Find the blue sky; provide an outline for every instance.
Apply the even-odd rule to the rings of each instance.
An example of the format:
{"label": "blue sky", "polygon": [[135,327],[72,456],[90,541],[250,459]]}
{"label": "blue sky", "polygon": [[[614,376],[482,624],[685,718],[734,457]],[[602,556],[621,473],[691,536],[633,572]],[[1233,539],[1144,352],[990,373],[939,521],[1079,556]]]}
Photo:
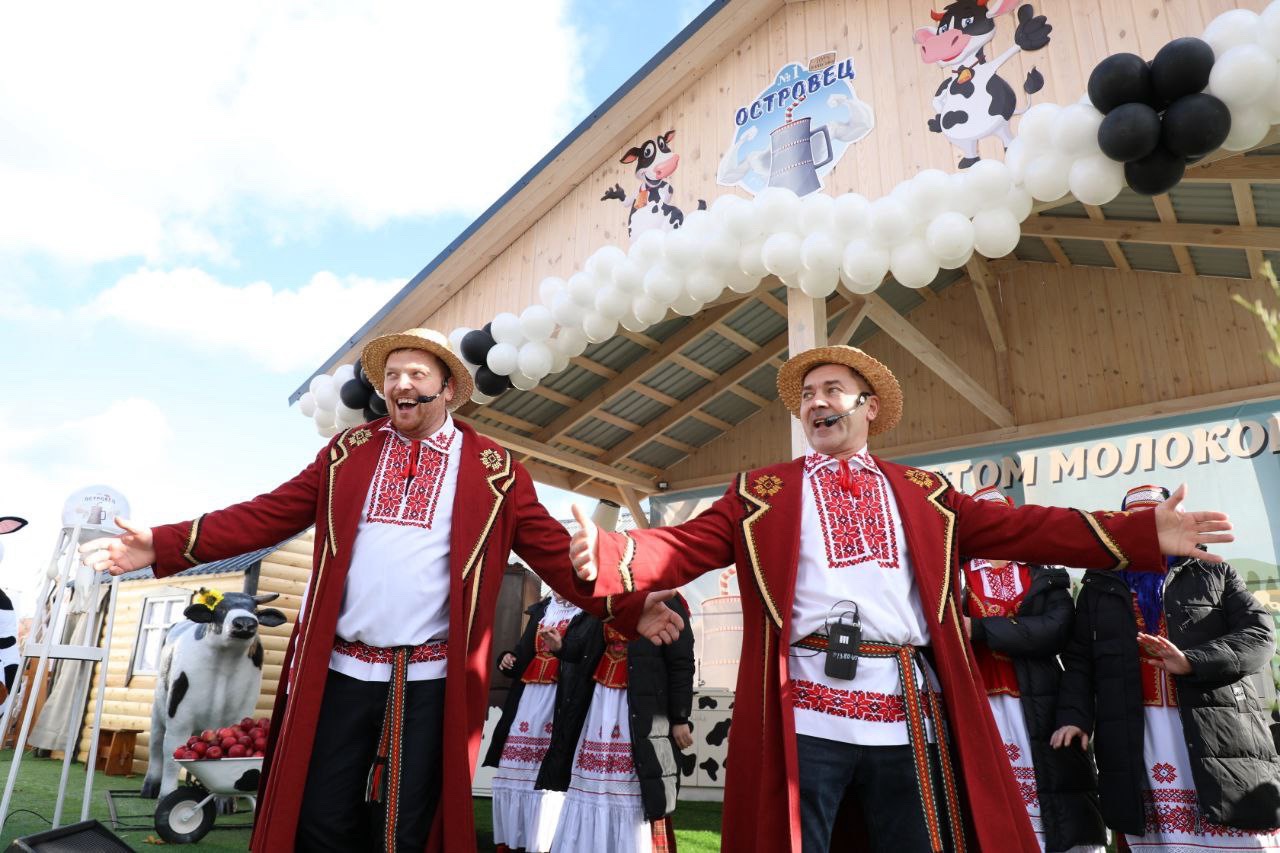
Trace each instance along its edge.
{"label": "blue sky", "polygon": [[[0,515],[26,516],[32,526],[5,539],[0,585],[20,598],[35,587],[55,540],[63,500],[79,487],[103,482],[125,493],[140,524],[171,522],[270,489],[302,468],[324,442],[286,398],[338,345],[509,186],[692,19],[706,3],[603,0],[498,1],[484,4],[367,3],[348,8],[325,3],[117,4],[25,4],[9,8],[0,35],[0,79],[21,83],[0,88],[0,500]],[[555,512],[567,511],[565,495],[546,495]]]}

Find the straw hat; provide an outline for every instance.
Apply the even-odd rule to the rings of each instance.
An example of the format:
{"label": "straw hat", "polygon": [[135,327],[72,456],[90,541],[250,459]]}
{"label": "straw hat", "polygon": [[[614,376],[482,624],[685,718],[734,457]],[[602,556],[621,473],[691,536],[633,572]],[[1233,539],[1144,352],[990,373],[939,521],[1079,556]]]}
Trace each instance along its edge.
{"label": "straw hat", "polygon": [[361,363],[364,371],[380,396],[388,356],[395,350],[408,349],[424,350],[440,358],[451,373],[455,386],[454,396],[448,407],[451,411],[470,399],[474,390],[473,378],[461,359],[453,353],[447,338],[438,331],[424,328],[416,328],[397,334],[386,335],[375,339],[367,344],[362,352]]}
{"label": "straw hat", "polygon": [[814,368],[826,364],[840,364],[848,366],[864,377],[879,400],[879,414],[869,427],[869,435],[876,435],[886,432],[898,424],[902,414],[902,389],[892,371],[878,360],[858,348],[846,345],[836,345],[811,349],[792,357],[780,368],[777,378],[777,386],[780,398],[793,416],[799,417],[801,391],[805,375]]}
{"label": "straw hat", "polygon": [[1169,496],[1169,491],[1163,487],[1156,485],[1142,485],[1130,489],[1126,494],[1122,502],[1122,510],[1127,511],[1153,508],[1164,502]]}

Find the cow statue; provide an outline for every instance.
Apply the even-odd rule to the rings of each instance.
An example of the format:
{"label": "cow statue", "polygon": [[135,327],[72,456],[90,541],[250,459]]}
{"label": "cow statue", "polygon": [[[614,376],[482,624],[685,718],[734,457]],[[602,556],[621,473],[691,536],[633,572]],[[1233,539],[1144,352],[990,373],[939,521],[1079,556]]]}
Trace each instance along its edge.
{"label": "cow statue", "polygon": [[[0,718],[4,715],[20,667],[21,659],[17,643],[18,623],[11,599],[0,589]],[[12,533],[27,525],[27,520],[18,517],[2,516],[0,520],[0,535]],[[0,544],[0,559],[3,559],[3,546]]]}
{"label": "cow statue", "polygon": [[[628,222],[629,237],[633,240],[646,231],[658,229],[673,230],[680,227],[685,219],[683,211],[671,203],[674,191],[669,179],[679,166],[679,156],[669,148],[676,131],[669,131],[628,150],[619,162],[626,164],[635,163],[635,175],[641,181],[633,196],[629,196],[618,183],[605,191],[600,201],[615,199],[630,206]],[[706,200],[698,200],[698,210],[706,209]]]}
{"label": "cow statue", "polygon": [[277,627],[287,621],[281,610],[259,607],[279,597],[275,594],[220,593],[202,589],[184,612],[185,618],[168,629],[161,650],[152,711],[149,766],[142,788],[142,796],[152,798],[165,795],[177,788],[178,766],[172,757],[175,750],[200,731],[231,725],[252,714],[258,698],[261,683],[264,649],[258,634],[259,627]]}
{"label": "cow statue", "polygon": [[1020,51],[1037,51],[1047,46],[1052,28],[1044,16],[1036,16],[1031,5],[1023,5],[1017,10],[1018,23],[1014,33],[1015,44],[989,62],[985,52],[995,35],[997,17],[1012,10],[1018,0],[954,0],[940,12],[930,12],[937,26],[917,28],[913,40],[920,46],[923,62],[937,64],[950,74],[937,89],[933,101],[934,115],[927,123],[928,129],[946,137],[963,155],[958,168],[967,168],[979,160],[978,145],[981,139],[997,136],[1006,148],[1012,143],[1010,120],[1030,107],[1030,96],[1043,87],[1043,76],[1033,67],[1022,86],[1029,100],[1021,109],[1015,109],[1016,97],[1012,87],[998,75],[1000,67]]}

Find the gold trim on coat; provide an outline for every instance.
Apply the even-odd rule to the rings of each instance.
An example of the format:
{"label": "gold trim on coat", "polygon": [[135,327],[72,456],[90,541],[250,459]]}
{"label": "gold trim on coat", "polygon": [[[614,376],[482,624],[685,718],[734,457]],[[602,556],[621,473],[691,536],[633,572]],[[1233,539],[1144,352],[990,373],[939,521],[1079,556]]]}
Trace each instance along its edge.
{"label": "gold trim on coat", "polygon": [[327,535],[332,555],[336,558],[338,551],[338,546],[334,521],[333,508],[335,480],[337,467],[349,458],[349,452],[345,438],[351,430],[347,428],[341,435],[331,448],[328,478],[327,511],[328,530]]}
{"label": "gold trim on coat", "polygon": [[182,556],[194,566],[200,563],[194,555],[194,549],[197,543],[199,527],[204,517],[203,514],[191,523],[187,544]]}
{"label": "gold trim on coat", "polygon": [[746,501],[755,508],[743,517],[740,522],[748,555],[751,562],[752,571],[768,613],[780,630],[782,626],[782,618],[766,581],[761,567],[752,526],[771,508],[768,503],[755,496],[747,486],[747,473],[740,473],[738,477],[737,488],[738,494]]}
{"label": "gold trim on coat", "polygon": [[[943,540],[943,564],[944,568],[943,579],[937,614],[940,625],[945,621],[945,615],[950,595],[952,576],[956,516],[956,512],[938,499],[951,488],[944,478],[937,478],[938,482],[937,487],[927,495],[927,499],[944,519],[945,529]],[[909,479],[915,469],[911,469],[908,474]],[[953,617],[955,612],[953,607]]]}
{"label": "gold trim on coat", "polygon": [[1124,571],[1130,564],[1130,560],[1110,533],[1098,520],[1093,514],[1085,511],[1075,510],[1085,521],[1101,544],[1111,553],[1116,562],[1113,571]]}
{"label": "gold trim on coat", "polygon": [[[483,573],[484,557],[487,551],[488,538],[507,494],[516,481],[516,474],[511,463],[510,453],[503,448],[501,468],[494,473],[485,477],[486,482],[493,494],[494,500],[489,516],[463,569],[462,578],[464,585],[470,575],[472,584],[466,632],[466,648],[470,647],[470,638],[477,609],[479,592]],[[505,477],[506,481],[500,485],[496,483]]]}

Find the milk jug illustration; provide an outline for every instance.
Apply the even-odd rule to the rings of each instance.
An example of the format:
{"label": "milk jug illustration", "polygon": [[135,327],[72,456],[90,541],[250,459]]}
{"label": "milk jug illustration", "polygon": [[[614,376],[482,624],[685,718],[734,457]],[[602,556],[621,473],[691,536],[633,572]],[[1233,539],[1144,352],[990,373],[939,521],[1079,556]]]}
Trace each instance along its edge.
{"label": "milk jug illustration", "polygon": [[[771,162],[768,186],[789,188],[800,197],[816,191],[821,187],[816,170],[830,162],[833,155],[831,137],[826,125],[811,130],[809,116],[789,120],[771,132]],[[822,138],[824,154],[820,162],[816,162],[812,144],[815,138]]]}

